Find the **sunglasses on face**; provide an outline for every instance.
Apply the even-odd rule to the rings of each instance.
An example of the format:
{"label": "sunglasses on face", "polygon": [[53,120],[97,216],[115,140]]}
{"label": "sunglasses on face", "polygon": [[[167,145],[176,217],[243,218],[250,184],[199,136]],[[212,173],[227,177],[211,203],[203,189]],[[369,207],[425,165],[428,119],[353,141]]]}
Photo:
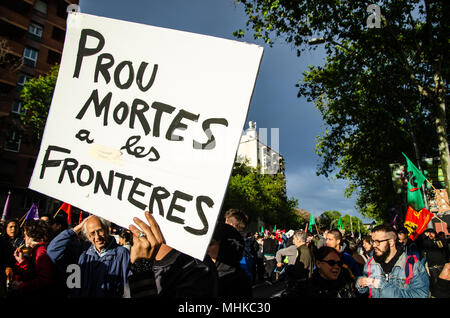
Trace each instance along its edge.
{"label": "sunglasses on face", "polygon": [[324,262],[326,263],[330,266],[333,267],[331,266],[338,265],[340,268],[343,264],[344,263],[340,260],[338,261],[332,260],[323,260],[320,262]]}

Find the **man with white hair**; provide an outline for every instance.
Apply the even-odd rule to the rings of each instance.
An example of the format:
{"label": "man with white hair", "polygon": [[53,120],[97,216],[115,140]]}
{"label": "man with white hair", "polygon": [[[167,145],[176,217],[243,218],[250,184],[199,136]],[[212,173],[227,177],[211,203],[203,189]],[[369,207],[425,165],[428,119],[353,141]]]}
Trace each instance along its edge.
{"label": "man with white hair", "polygon": [[[127,249],[117,244],[115,239],[109,234],[109,225],[107,221],[94,215],[91,215],[74,228],[65,230],[55,237],[48,246],[47,253],[51,260],[57,265],[59,269],[65,273],[68,271],[69,265],[76,264],[79,266],[79,277],[73,277],[69,293],[71,297],[94,297],[98,298],[107,297],[122,297],[126,284],[129,271],[130,256]],[[78,237],[81,232],[89,241],[81,240]],[[77,270],[75,269],[73,273],[76,274]]]}
{"label": "man with white hair", "polygon": [[313,256],[306,244],[307,237],[307,233],[302,230],[297,230],[293,235],[293,242],[294,244],[286,248],[279,250],[276,254],[277,264],[278,268],[283,266],[282,260],[283,256],[288,258],[287,266],[293,266],[288,271],[288,275],[292,278],[296,279],[303,278],[307,278],[311,277],[313,271],[314,263]]}

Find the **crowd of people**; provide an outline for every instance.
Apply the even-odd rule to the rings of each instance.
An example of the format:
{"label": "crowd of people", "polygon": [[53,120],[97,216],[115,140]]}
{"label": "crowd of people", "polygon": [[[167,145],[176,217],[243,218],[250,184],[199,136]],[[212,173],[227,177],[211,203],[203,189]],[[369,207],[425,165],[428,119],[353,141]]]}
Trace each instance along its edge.
{"label": "crowd of people", "polygon": [[405,228],[396,229],[391,226],[381,225],[374,227],[366,237],[356,238],[337,229],[323,229],[314,234],[304,230],[297,230],[256,233],[247,233],[248,217],[242,210],[229,209],[217,223],[207,252],[203,260],[196,259],[166,245],[163,234],[152,215],[146,211],[144,220],[133,218],[135,223],[126,229],[116,226],[97,216],[91,215],[74,227],[69,227],[64,214],[27,221],[22,224],[14,219],[2,221],[2,230],[0,238],[0,298],[30,297],[77,298],[81,297],[112,298],[172,297],[187,298],[239,297],[246,299],[253,297],[253,286],[279,284],[285,287],[276,297],[289,299],[301,297],[318,298],[450,298],[450,277],[449,240],[443,234],[428,228],[416,241],[411,241]]}
{"label": "crowd of people", "polygon": [[[380,225],[373,228],[367,236],[358,239],[350,235],[345,235],[344,231],[336,229],[319,231],[316,235],[302,230],[297,231],[293,234],[290,246],[278,249],[275,254],[276,266],[282,269],[280,275],[274,277],[273,272],[274,265],[266,266],[265,279],[282,281],[286,282],[286,289],[281,293],[281,297],[340,298],[450,298],[450,242],[443,232],[439,233],[432,229],[428,229],[413,242],[409,237],[408,231],[404,228],[396,229],[389,225]],[[271,240],[270,237],[263,240],[263,249],[266,241]],[[271,259],[272,252],[267,256]]]}

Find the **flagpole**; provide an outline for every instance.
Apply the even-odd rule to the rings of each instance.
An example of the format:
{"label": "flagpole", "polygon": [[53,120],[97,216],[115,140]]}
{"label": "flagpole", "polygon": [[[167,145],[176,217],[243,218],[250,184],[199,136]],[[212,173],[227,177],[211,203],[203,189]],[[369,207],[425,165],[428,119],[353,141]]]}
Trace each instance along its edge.
{"label": "flagpole", "polygon": [[352,217],[350,216],[351,229],[352,237],[354,236],[353,232],[352,221]]}
{"label": "flagpole", "polygon": [[60,207],[54,215],[53,218],[55,218],[57,214],[58,214],[61,209]]}
{"label": "flagpole", "polygon": [[[425,179],[431,186],[435,191],[438,191],[428,179]],[[444,200],[449,206],[450,204],[449,202]]]}
{"label": "flagpole", "polygon": [[[437,218],[439,220],[443,223],[446,223],[448,226],[447,222],[446,222],[441,219],[435,214],[433,214],[433,218]],[[428,179],[425,179],[431,186],[436,192],[438,191]],[[448,205],[450,205],[449,202],[444,200],[447,204]]]}
{"label": "flagpole", "polygon": [[[26,216],[28,215],[31,210],[31,207],[30,209],[22,218],[23,220],[21,224],[20,223],[20,227],[22,227],[26,220]],[[33,208],[33,205],[32,206]]]}
{"label": "flagpole", "polygon": [[446,222],[441,219],[435,214],[433,214],[433,218],[436,218],[442,222],[442,223],[446,223],[447,225],[447,222]]}
{"label": "flagpole", "polygon": [[19,220],[18,222],[20,223],[26,216],[28,212],[26,212]]}
{"label": "flagpole", "polygon": [[[24,223],[27,220],[24,218],[21,224],[20,224],[20,227],[22,227]],[[28,215],[28,212],[25,214]],[[25,216],[24,216],[25,217]]]}

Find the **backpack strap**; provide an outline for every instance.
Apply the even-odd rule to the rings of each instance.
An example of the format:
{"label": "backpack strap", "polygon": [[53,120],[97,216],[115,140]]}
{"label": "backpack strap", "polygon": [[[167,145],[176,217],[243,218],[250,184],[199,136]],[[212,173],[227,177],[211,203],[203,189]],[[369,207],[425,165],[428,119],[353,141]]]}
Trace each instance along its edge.
{"label": "backpack strap", "polygon": [[410,283],[411,279],[413,276],[413,268],[414,264],[418,261],[417,257],[414,255],[409,255],[406,260],[405,265],[405,278],[406,276],[405,282],[408,286]]}
{"label": "backpack strap", "polygon": [[[368,278],[370,278],[371,272],[371,264],[370,264],[373,259],[373,255],[369,260],[367,264]],[[369,288],[369,298],[373,297],[372,296],[371,288]]]}

